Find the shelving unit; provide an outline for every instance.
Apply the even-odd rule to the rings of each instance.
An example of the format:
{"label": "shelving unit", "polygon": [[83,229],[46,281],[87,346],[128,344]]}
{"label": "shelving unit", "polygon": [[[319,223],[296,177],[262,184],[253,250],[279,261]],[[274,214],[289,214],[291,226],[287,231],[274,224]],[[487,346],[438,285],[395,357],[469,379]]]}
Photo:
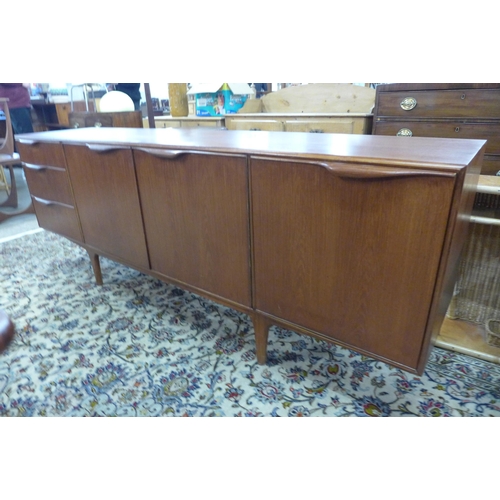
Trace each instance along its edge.
{"label": "shelving unit", "polygon": [[[470,355],[500,364],[500,348],[487,344],[485,327],[482,322],[475,322],[462,319],[454,319],[447,317],[444,322],[440,333],[437,338],[436,345],[440,347]],[[476,197],[476,204],[471,218],[472,224],[487,224],[491,226],[500,226],[500,176],[495,176],[481,175],[479,181],[476,193],[497,196],[498,194],[498,204],[494,203],[489,203],[490,207],[481,207],[477,201],[479,197]],[[484,290],[483,293],[495,293],[495,290]],[[500,265],[500,253],[497,258]],[[469,241],[471,245],[474,243]],[[500,320],[500,313],[498,317]]]}

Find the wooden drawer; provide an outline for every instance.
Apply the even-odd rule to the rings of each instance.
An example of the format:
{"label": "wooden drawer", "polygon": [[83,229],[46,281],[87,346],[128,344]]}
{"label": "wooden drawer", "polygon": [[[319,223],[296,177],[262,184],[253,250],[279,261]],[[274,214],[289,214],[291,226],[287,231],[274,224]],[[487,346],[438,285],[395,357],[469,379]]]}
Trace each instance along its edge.
{"label": "wooden drawer", "polygon": [[274,120],[250,120],[244,119],[240,120],[236,119],[230,119],[226,118],[226,126],[228,130],[236,130],[279,131],[284,131],[284,125],[282,121]]}
{"label": "wooden drawer", "polygon": [[33,203],[39,226],[45,229],[67,237],[77,241],[83,242],[83,238],[80,227],[78,217],[76,211],[73,207],[34,196],[32,196]]}
{"label": "wooden drawer", "polygon": [[181,127],[186,128],[209,127],[214,128],[218,127],[222,127],[224,126],[224,122],[223,120],[217,121],[202,121],[188,120],[184,120],[186,121],[182,121]]}
{"label": "wooden drawer", "polygon": [[332,133],[345,133],[349,134],[362,133],[368,133],[371,128],[371,120],[370,122],[370,126],[367,125],[367,119],[343,118],[334,119],[322,120],[299,120],[301,119],[286,121],[284,127],[285,131],[290,132]]}
{"label": "wooden drawer", "polygon": [[181,126],[181,122],[177,120],[170,120],[166,121],[160,120],[155,120],[155,127],[158,128],[172,128],[170,127],[176,128],[180,128]]}
{"label": "wooden drawer", "polygon": [[26,163],[24,163],[24,170],[31,195],[48,200],[59,202],[71,206],[75,205],[66,169],[58,167],[42,166]]}
{"label": "wooden drawer", "polygon": [[467,123],[460,121],[406,121],[376,120],[374,128],[374,133],[378,135],[409,135],[423,137],[458,138],[459,139],[480,139],[487,140],[486,149],[486,154],[500,154],[500,122],[489,122]]}
{"label": "wooden drawer", "polygon": [[63,168],[66,168],[66,164],[65,157],[62,145],[58,143],[33,142],[26,140],[16,141],[19,154],[20,154],[22,162],[24,162],[39,165],[51,166]]}
{"label": "wooden drawer", "polygon": [[102,113],[70,112],[69,117],[69,125],[71,128],[92,127],[113,127],[113,118],[110,114]]}
{"label": "wooden drawer", "polygon": [[380,92],[378,97],[376,116],[413,117],[432,117],[441,118],[452,117],[457,118],[461,117],[480,118],[498,118],[500,114],[500,89],[466,89],[462,90],[440,90],[418,91],[384,92]]}
{"label": "wooden drawer", "polygon": [[130,112],[111,112],[107,113],[81,112],[73,112],[69,113],[69,124],[70,128],[95,127],[118,127],[143,128],[142,115],[140,111],[132,111]]}

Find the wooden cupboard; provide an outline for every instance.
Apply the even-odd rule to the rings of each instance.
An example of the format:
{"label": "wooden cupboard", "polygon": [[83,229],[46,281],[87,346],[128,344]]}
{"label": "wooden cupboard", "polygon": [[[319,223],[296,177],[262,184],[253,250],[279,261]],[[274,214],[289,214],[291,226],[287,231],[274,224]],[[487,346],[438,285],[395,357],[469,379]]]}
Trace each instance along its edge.
{"label": "wooden cupboard", "polygon": [[[414,373],[422,373],[451,296],[458,259],[465,239],[484,148],[484,141],[419,138],[407,139],[358,135],[233,131],[202,129],[91,129],[26,134],[16,137],[22,161],[52,166],[56,157],[42,155],[48,147],[63,153],[61,163],[72,193],[76,220],[68,218],[79,238],[59,230],[35,204],[40,225],[71,239],[89,251],[98,283],[102,281],[97,256],[101,254],[249,314],[254,322],[257,360],[264,364],[269,328],[274,324],[325,340],[335,342]],[[28,179],[29,186],[45,197],[44,188]]]}

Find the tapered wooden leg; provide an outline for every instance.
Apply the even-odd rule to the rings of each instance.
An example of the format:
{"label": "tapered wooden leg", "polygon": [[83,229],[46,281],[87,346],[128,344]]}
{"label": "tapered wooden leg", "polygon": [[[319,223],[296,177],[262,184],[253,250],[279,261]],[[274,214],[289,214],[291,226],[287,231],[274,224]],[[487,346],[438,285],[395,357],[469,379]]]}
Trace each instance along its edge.
{"label": "tapered wooden leg", "polygon": [[253,322],[255,335],[256,347],[256,352],[257,360],[259,364],[265,364],[267,359],[267,346],[269,329],[271,325],[271,323],[268,319],[257,313],[254,313],[253,318]]}
{"label": "tapered wooden leg", "polygon": [[97,286],[98,285],[102,285],[103,283],[102,275],[101,270],[99,258],[99,255],[95,253],[88,250],[87,251],[88,253],[90,258],[95,278]]}

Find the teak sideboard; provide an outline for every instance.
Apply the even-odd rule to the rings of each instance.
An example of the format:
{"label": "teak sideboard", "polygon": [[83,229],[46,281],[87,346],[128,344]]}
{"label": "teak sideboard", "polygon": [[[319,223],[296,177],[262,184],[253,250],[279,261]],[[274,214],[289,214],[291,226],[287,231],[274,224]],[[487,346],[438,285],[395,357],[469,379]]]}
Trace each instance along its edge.
{"label": "teak sideboard", "polygon": [[342,345],[411,372],[421,374],[451,298],[459,254],[464,243],[486,141],[425,138],[403,138],[363,135],[193,129],[150,129],[89,128],[17,135],[17,143],[40,226],[66,237],[88,251],[98,284],[102,282],[98,256],[107,257],[248,314],[254,323],[258,363],[265,363],[269,327],[276,325]]}

